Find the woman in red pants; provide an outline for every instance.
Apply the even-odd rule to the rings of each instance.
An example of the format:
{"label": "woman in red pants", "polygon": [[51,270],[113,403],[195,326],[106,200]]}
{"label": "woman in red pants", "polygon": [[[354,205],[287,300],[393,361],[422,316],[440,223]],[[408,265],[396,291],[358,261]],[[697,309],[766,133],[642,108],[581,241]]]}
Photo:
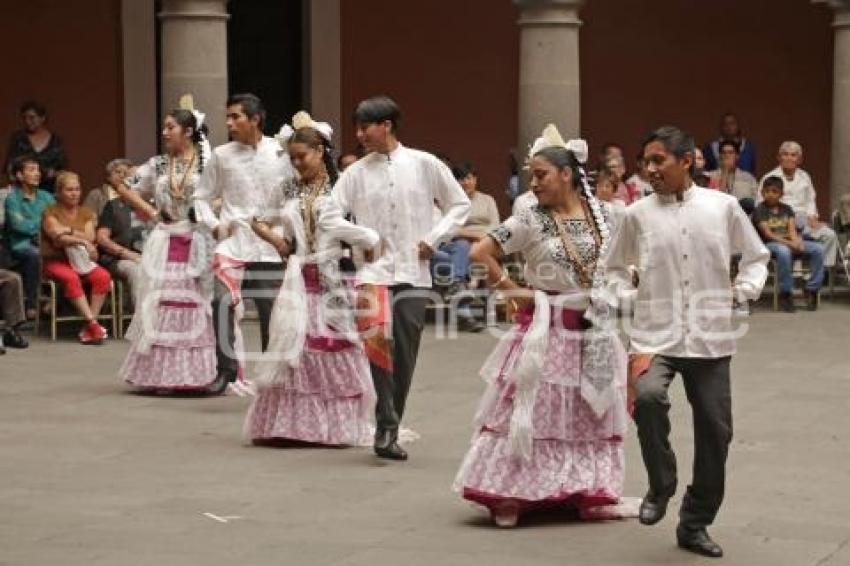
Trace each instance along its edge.
{"label": "woman in red pants", "polygon": [[[96,320],[110,288],[111,279],[108,271],[94,263],[97,256],[95,241],[95,227],[96,219],[93,213],[80,205],[81,197],[81,186],[79,176],[72,172],[61,172],[56,179],[56,204],[47,208],[43,215],[40,248],[44,276],[60,283],[64,295],[86,321],[78,336],[82,344],[101,344],[107,336],[107,331]],[[81,280],[85,278],[91,287],[91,300],[86,299]]]}

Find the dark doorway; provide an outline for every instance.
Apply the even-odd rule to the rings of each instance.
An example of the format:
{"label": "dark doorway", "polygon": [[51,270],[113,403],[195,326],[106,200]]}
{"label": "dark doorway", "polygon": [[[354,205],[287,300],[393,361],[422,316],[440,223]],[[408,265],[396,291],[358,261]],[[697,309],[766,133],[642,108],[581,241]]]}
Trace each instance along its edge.
{"label": "dark doorway", "polygon": [[265,129],[267,134],[276,133],[284,122],[289,121],[294,113],[303,108],[302,86],[303,80],[303,2],[299,0],[230,0],[228,4],[229,19],[228,26],[228,93],[251,92],[263,99],[268,114]]}

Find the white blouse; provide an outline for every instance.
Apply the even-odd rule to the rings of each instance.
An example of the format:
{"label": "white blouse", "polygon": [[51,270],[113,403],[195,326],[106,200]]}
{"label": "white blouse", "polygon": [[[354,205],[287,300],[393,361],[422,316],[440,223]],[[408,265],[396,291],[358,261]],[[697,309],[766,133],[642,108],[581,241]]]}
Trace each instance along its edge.
{"label": "white blouse", "polygon": [[[555,221],[545,207],[535,204],[520,207],[516,213],[491,232],[490,236],[499,244],[506,255],[522,251],[525,262],[525,279],[533,289],[556,292],[560,295],[559,300],[566,309],[585,310],[589,304],[589,290],[581,287],[574,267],[568,256]],[[587,262],[596,252],[596,243],[593,229],[588,221],[581,219],[563,219],[562,223],[567,235],[572,241],[582,261]]]}

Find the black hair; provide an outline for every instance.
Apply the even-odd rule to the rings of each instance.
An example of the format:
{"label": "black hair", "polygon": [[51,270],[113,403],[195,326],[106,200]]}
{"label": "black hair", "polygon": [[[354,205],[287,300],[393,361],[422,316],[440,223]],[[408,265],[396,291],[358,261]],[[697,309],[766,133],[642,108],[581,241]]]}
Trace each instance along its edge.
{"label": "black hair", "polygon": [[623,152],[623,148],[620,144],[613,142],[606,142],[602,147],[602,151],[603,157],[606,153],[607,155],[608,150],[614,148],[618,149],[622,154]]}
{"label": "black hair", "polygon": [[342,162],[345,157],[356,157],[354,158],[358,160],[361,158],[355,153],[341,153],[338,157],[336,161],[336,165],[338,170],[342,170]]}
{"label": "black hair", "polygon": [[381,123],[385,121],[390,121],[392,125],[391,131],[394,135],[397,132],[401,115],[400,107],[390,98],[382,95],[369,98],[360,102],[357,106],[354,112],[354,122],[366,124],[375,123]]}
{"label": "black hair", "polygon": [[11,170],[13,176],[14,176],[23,171],[24,168],[27,163],[34,163],[40,167],[40,163],[37,158],[34,154],[26,154],[16,158],[13,162]]}
{"label": "black hair", "polygon": [[762,184],[762,189],[769,187],[779,188],[780,192],[784,192],[784,180],[779,176],[773,175],[766,178]]}
{"label": "black hair", "polygon": [[569,168],[572,174],[572,183],[575,190],[585,192],[583,181],[584,174],[580,163],[573,152],[563,147],[553,146],[542,149],[534,154],[534,158],[539,157],[544,159],[560,171]]}
{"label": "black hair", "polygon": [[452,168],[452,173],[456,180],[460,181],[464,179],[470,175],[477,175],[476,171],[473,165],[468,162],[464,162]]}
{"label": "black hair", "polygon": [[[672,153],[677,159],[682,159],[685,155],[689,153],[694,157],[696,148],[694,138],[679,128],[674,126],[663,126],[653,131],[644,138],[641,145],[644,150],[648,144],[655,142],[660,142],[668,152]],[[693,176],[696,170],[692,164],[690,172]]]}
{"label": "black hair", "polygon": [[331,142],[324,138],[319,131],[311,127],[305,127],[297,129],[290,139],[288,144],[297,143],[303,143],[315,150],[323,149],[323,161],[326,168],[331,186],[335,185],[339,177],[339,173],[334,159],[332,155],[332,146]]}
{"label": "black hair", "polygon": [[34,100],[25,100],[21,105],[19,111],[20,114],[23,114],[29,111],[33,111],[39,116],[43,118],[47,116],[47,110],[44,104],[38,101]]}
{"label": "black hair", "polygon": [[168,113],[168,116],[172,117],[179,126],[185,130],[191,128],[192,132],[191,141],[195,145],[198,158],[198,172],[202,172],[205,165],[203,162],[203,153],[200,146],[203,140],[203,136],[208,134],[206,123],[198,127],[197,120],[193,112],[185,109],[175,109]]}
{"label": "black hair", "polygon": [[229,96],[225,105],[230,106],[238,104],[241,106],[243,113],[249,118],[259,117],[259,121],[258,125],[261,130],[264,127],[266,118],[266,110],[260,98],[251,93],[240,93]]}
{"label": "black hair", "polygon": [[726,146],[731,146],[735,150],[736,154],[740,153],[740,144],[733,140],[720,140],[718,147],[718,152],[722,152],[723,148]]}

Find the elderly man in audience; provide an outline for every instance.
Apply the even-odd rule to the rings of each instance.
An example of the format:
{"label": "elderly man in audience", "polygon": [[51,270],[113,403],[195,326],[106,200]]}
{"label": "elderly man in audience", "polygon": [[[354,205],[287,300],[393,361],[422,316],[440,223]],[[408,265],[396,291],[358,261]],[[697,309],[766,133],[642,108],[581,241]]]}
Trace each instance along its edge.
{"label": "elderly man in audience", "polygon": [[132,162],[126,159],[121,158],[110,161],[106,166],[106,182],[100,186],[89,191],[82,205],[94,213],[96,217],[100,217],[107,203],[119,196],[116,188],[122,185],[132,166]]}
{"label": "elderly man in audience", "polygon": [[25,321],[25,316],[23,300],[23,285],[20,276],[16,273],[8,270],[0,269],[0,355],[7,353],[5,347],[18,348],[28,348],[28,342],[19,334],[18,329]]}
{"label": "elderly man in audience", "polygon": [[838,250],[838,239],[836,233],[825,223],[820,220],[816,203],[816,193],[811,178],[807,172],[800,168],[803,157],[803,150],[801,145],[794,141],[786,141],[780,145],[778,157],[779,165],[763,177],[760,184],[763,189],[766,178],[773,176],[782,177],[784,184],[784,189],[782,201],[793,209],[796,216],[797,227],[805,239],[822,243],[824,254],[824,265],[828,270],[835,264]]}
{"label": "elderly man in audience", "polygon": [[38,245],[43,211],[56,201],[49,192],[39,188],[41,181],[41,173],[39,163],[34,156],[25,156],[18,159],[13,163],[12,169],[16,185],[6,199],[4,204],[5,212],[5,235],[9,253],[17,271],[21,274],[24,286],[26,315],[26,319],[34,319],[37,314],[37,295],[41,263]]}
{"label": "elderly man in audience", "polygon": [[753,175],[739,167],[740,149],[738,142],[731,140],[724,140],[719,143],[719,168],[708,173],[709,179],[709,188],[719,189],[737,198],[741,206],[749,216],[755,210],[755,203],[759,196],[759,183]]}

